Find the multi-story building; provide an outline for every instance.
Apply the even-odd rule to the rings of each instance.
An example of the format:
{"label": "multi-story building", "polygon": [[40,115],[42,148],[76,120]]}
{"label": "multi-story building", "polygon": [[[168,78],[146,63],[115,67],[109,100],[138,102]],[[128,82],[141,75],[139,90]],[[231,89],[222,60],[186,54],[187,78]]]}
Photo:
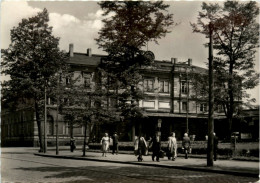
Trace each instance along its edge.
{"label": "multi-story building", "polygon": [[[133,140],[136,135],[141,131],[147,138],[153,135],[156,130],[161,130],[162,140],[166,140],[170,132],[174,131],[178,139],[181,139],[184,133],[188,131],[195,139],[204,140],[207,133],[208,110],[207,101],[199,99],[201,97],[194,97],[196,94],[192,86],[192,81],[189,76],[190,73],[206,73],[207,69],[192,65],[192,59],[189,59],[185,62],[178,62],[177,58],[173,58],[168,61],[162,61],[154,60],[156,67],[146,67],[139,70],[143,77],[142,83],[140,83],[142,91],[146,94],[144,99],[139,102],[139,106],[144,109],[146,118],[132,123],[124,123],[120,122],[113,124],[96,125],[94,128],[94,135],[98,141],[105,131],[111,134],[115,131],[117,131],[122,140],[128,141]],[[36,123],[34,113],[29,104],[25,107],[20,107],[13,115],[8,112],[2,112],[2,121],[1,125],[2,129],[2,144],[4,145],[25,144],[29,146],[37,145],[38,137],[38,132]],[[91,54],[91,49],[87,49],[87,53],[74,53],[72,44],[70,44],[69,58],[67,62],[74,73],[74,77],[81,78],[79,83],[88,87],[95,85],[97,76],[97,69],[104,55]],[[55,143],[55,137],[56,105],[48,98],[48,105],[47,136],[48,144]],[[215,131],[222,139],[226,135],[224,131],[228,132],[228,125],[226,121],[222,110],[215,111]],[[65,144],[69,143],[70,133],[70,129],[68,123],[64,122],[63,116],[59,115],[58,118],[59,123],[58,130],[60,140],[60,144]],[[75,139],[83,139],[84,129],[80,126],[77,126],[72,129]]]}

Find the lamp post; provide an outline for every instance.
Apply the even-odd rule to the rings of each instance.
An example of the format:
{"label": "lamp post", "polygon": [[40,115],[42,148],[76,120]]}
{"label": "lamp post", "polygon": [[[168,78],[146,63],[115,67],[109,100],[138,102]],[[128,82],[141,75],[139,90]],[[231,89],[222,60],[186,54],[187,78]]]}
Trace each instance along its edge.
{"label": "lamp post", "polygon": [[[189,109],[189,88],[188,73],[188,69],[187,67],[189,66],[186,66],[185,68],[185,72],[186,78],[185,80],[186,84],[185,82],[186,86],[186,133],[189,134],[189,115],[188,117]],[[180,90],[180,99],[181,97],[181,88]],[[180,79],[182,76],[182,74],[180,74]],[[181,86],[181,82],[180,80],[180,84]],[[186,63],[188,62],[183,62]]]}
{"label": "lamp post", "polygon": [[214,99],[213,82],[214,84],[213,77],[213,46],[212,39],[213,29],[213,25],[210,21],[209,26],[209,104],[208,123],[208,143],[207,162],[207,166],[213,166],[213,143],[214,123]]}
{"label": "lamp post", "polygon": [[44,128],[44,137],[43,152],[46,153],[47,151],[47,134],[46,130],[47,116],[47,108],[46,104],[47,106],[46,101],[47,101],[46,90],[47,82],[45,79],[44,84],[44,126],[43,124]]}
{"label": "lamp post", "polygon": [[188,77],[187,66],[186,68],[186,80],[187,92],[186,96],[187,104],[186,108],[187,106],[186,111],[186,131],[188,135],[189,133],[189,126],[188,128],[189,124],[189,120],[188,116],[189,110],[189,88]]}
{"label": "lamp post", "polygon": [[60,100],[59,102],[60,98],[60,85],[61,71],[59,71],[58,79],[57,88],[57,102],[56,121],[55,125],[56,129],[56,155],[60,154],[59,153],[59,142],[58,127],[58,118],[59,110]]}
{"label": "lamp post", "polygon": [[162,122],[162,119],[158,119],[158,124],[157,124],[160,137],[161,135],[161,131],[160,130]]}

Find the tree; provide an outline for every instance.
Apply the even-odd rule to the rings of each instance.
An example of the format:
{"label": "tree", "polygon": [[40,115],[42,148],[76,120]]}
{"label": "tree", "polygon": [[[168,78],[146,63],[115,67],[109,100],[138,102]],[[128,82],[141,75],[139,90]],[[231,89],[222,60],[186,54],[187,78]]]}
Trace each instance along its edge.
{"label": "tree", "polygon": [[211,4],[203,3],[202,6],[202,10],[199,14],[197,24],[191,24],[194,32],[205,34],[207,38],[209,35],[209,31],[208,24],[211,23],[213,31],[213,47],[217,52],[218,56],[214,58],[214,66],[216,77],[215,79],[218,87],[217,90],[215,99],[219,99],[217,102],[223,105],[229,124],[229,129],[231,133],[232,122],[234,115],[236,115],[238,106],[236,101],[241,101],[241,98],[247,96],[244,90],[254,88],[258,83],[259,74],[254,71],[255,59],[255,54],[259,45],[259,23],[257,23],[257,17],[259,14],[259,8],[255,1],[245,2],[228,1],[223,3],[223,5],[209,3]]}
{"label": "tree", "polygon": [[99,38],[96,39],[98,46],[108,53],[108,58],[103,59],[101,67],[107,73],[108,79],[110,84],[106,86],[113,88],[111,95],[116,95],[117,102],[119,100],[118,106],[121,111],[121,115],[133,121],[134,118],[139,118],[143,116],[143,113],[139,106],[139,100],[142,99],[142,93],[140,89],[140,82],[142,81],[142,77],[139,73],[140,68],[143,66],[147,66],[151,65],[154,59],[154,55],[150,52],[146,52],[142,50],[149,41],[155,41],[157,44],[157,40],[163,37],[170,32],[168,29],[174,23],[172,19],[172,14],[167,13],[167,9],[170,5],[166,5],[161,1],[152,2],[136,1],[120,1],[114,2],[110,1],[98,3],[104,12],[105,19],[103,20],[104,26],[99,32]]}
{"label": "tree", "polygon": [[[41,125],[41,121],[43,121],[43,111],[44,89],[46,86],[50,77],[56,73],[63,64],[65,58],[65,54],[59,50],[58,46],[59,44],[59,38],[54,37],[52,34],[52,27],[48,26],[49,17],[46,8],[35,16],[27,19],[22,19],[18,26],[13,28],[11,31],[11,43],[8,49],[3,50],[3,60],[2,64],[3,68],[3,73],[10,76],[10,80],[5,82],[3,86],[3,91],[8,98],[3,98],[4,102],[10,102],[15,100],[18,98],[29,99],[33,99],[34,103],[34,107],[38,130],[40,146],[40,151],[44,150],[41,136],[42,132]],[[17,103],[13,102],[13,106],[16,107]]]}

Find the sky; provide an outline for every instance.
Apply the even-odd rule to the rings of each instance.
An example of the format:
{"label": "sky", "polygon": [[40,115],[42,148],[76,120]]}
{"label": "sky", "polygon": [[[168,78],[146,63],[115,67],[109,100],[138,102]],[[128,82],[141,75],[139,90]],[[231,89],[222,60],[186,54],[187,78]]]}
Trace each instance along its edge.
{"label": "sky", "polygon": [[[100,49],[99,49],[95,41],[98,36],[98,32],[102,26],[102,11],[96,1],[15,1],[3,1],[1,4],[1,49],[6,49],[10,43],[10,30],[14,27],[18,26],[18,23],[21,22],[22,18],[28,18],[34,16],[45,8],[48,10],[50,20],[49,25],[53,27],[53,35],[60,38],[60,49],[68,51],[70,42],[74,44],[74,51],[77,52],[85,53],[88,48],[92,48],[92,54],[106,54]],[[207,67],[208,50],[203,44],[208,42],[204,35],[195,33],[193,33],[190,23],[195,23],[197,19],[198,13],[201,9],[202,1],[166,1],[165,3],[171,5],[168,9],[169,13],[174,13],[173,19],[179,25],[171,27],[171,33],[168,33],[165,38],[160,39],[158,45],[149,41],[148,49],[154,53],[156,60],[169,60],[172,58],[178,58],[179,61],[186,61],[191,57],[193,65],[205,68]],[[248,91],[251,96],[257,99],[257,104],[259,104],[259,86],[253,90]],[[257,56],[255,69],[259,72],[259,54]]]}

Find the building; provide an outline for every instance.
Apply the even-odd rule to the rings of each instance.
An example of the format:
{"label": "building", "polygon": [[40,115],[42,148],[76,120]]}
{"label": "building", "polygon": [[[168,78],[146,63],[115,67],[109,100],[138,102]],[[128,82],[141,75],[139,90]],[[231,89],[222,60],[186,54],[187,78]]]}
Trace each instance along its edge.
{"label": "building", "polygon": [[[206,73],[206,69],[192,65],[192,59],[189,59],[185,62],[178,62],[177,58],[172,58],[167,61],[159,61],[155,60],[156,67],[150,67],[142,68],[141,72],[143,76],[142,90],[146,95],[145,99],[139,102],[139,106],[145,109],[145,113],[147,117],[132,124],[120,122],[110,125],[106,124],[94,126],[94,134],[97,140],[101,139],[104,132],[108,132],[111,134],[115,131],[117,131],[122,141],[132,141],[140,130],[148,138],[153,135],[156,130],[161,130],[162,140],[166,140],[172,130],[176,133],[177,139],[181,139],[184,133],[188,131],[191,136],[197,140],[204,140],[207,133],[208,109],[207,101],[203,100],[198,97],[194,97],[195,93],[192,88],[192,82],[189,78],[189,73]],[[2,145],[17,145],[36,146],[38,143],[38,132],[34,114],[29,102],[25,105],[21,106],[12,114],[6,110],[1,113],[2,121],[1,125],[2,129]],[[67,61],[75,77],[81,77],[80,84],[87,86],[95,85],[97,76],[97,69],[104,55],[96,55],[91,53],[91,49],[87,49],[87,53],[74,53],[72,44],[70,44],[69,58]],[[57,114],[56,111],[56,105],[52,103],[51,99],[48,99],[48,112],[47,139],[48,145],[55,145],[55,123]],[[69,125],[63,120],[63,116],[58,115],[59,125],[58,124],[59,139],[61,145],[65,145],[69,143],[69,139],[71,131]],[[225,120],[224,114],[222,110],[215,111],[215,130],[221,139],[227,134],[224,129],[228,129],[228,125]],[[73,131],[75,139],[81,142],[83,138],[84,130],[82,126],[74,126]]]}

